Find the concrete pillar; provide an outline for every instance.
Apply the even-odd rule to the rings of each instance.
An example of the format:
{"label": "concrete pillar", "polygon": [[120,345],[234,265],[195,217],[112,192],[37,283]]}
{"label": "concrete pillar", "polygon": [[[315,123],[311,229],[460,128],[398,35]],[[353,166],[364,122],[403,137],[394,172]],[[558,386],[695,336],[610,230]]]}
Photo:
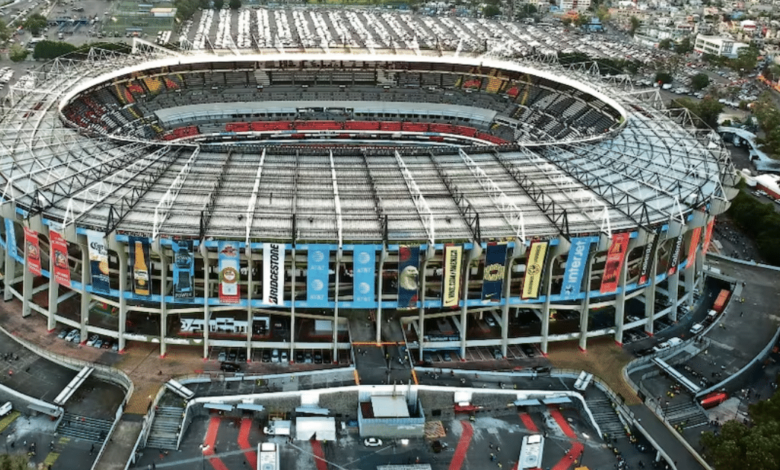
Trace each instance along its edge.
{"label": "concrete pillar", "polygon": [[[161,298],[160,305],[160,314],[159,318],[160,324],[160,357],[164,358],[167,353],[166,335],[167,337],[167,303],[165,299],[169,289],[168,274],[168,260],[166,252],[158,242],[159,248],[161,282],[160,294]],[[172,260],[174,260],[175,255],[172,251]]]}
{"label": "concrete pillar", "polygon": [[686,292],[685,295],[685,299],[689,305],[693,305],[693,293],[695,286],[695,267],[696,263],[694,257],[694,262],[689,265],[691,266],[686,266],[685,271],[684,269],[685,287]]}
{"label": "concrete pillar", "polygon": [[548,341],[549,331],[550,309],[550,297],[552,281],[552,265],[554,257],[552,256],[548,256],[548,260],[546,261],[549,265],[545,272],[543,281],[545,284],[544,294],[545,298],[542,308],[542,320],[541,343],[540,347],[541,351],[545,356],[548,352]]}
{"label": "concrete pillar", "polygon": [[297,275],[296,270],[297,266],[296,261],[296,252],[295,245],[292,246],[292,262],[291,269],[292,267],[291,288],[291,312],[290,335],[291,346],[290,355],[290,359],[294,358],[294,353],[296,339],[295,334],[296,308],[295,304],[297,284]]}
{"label": "concrete pillar", "polygon": [[23,300],[22,304],[22,317],[29,317],[32,313],[31,308],[31,304],[33,293],[33,277],[28,267],[28,250],[24,249],[24,256],[25,264],[23,267],[23,291],[22,296]]}
{"label": "concrete pillar", "polygon": [[124,351],[126,346],[125,334],[127,318],[127,303],[125,293],[128,292],[128,254],[127,249],[129,249],[128,244],[118,245],[116,250],[119,262],[119,307],[118,330],[118,347],[119,351]]}
{"label": "concrete pillar", "polygon": [[[478,257],[481,252],[481,246],[478,250],[472,249],[466,254],[462,268],[465,271],[463,272],[462,293],[461,298],[462,302],[460,320],[461,332],[460,357],[465,360],[466,354],[466,337],[468,317],[468,309],[467,305],[469,291],[469,287],[471,267],[471,263],[474,259],[475,254],[476,252]],[[443,300],[444,293],[443,276],[442,279],[442,298]],[[443,272],[448,268],[443,264]],[[476,241],[474,246],[478,246]]]}
{"label": "concrete pillar", "polygon": [[210,265],[209,252],[205,245],[201,243],[200,250],[204,263],[204,270],[203,274],[204,278],[204,310],[203,347],[203,357],[205,361],[209,356],[209,337],[210,327],[209,323],[210,319],[210,308],[209,304],[210,290],[210,276],[209,271]]}
{"label": "concrete pillar", "polygon": [[512,269],[514,262],[514,258],[508,258],[505,262],[504,284],[502,286],[502,297],[503,301],[502,310],[502,333],[501,350],[503,357],[507,356],[508,349],[509,319],[510,300],[511,292]]}
{"label": "concrete pillar", "polygon": [[334,306],[333,338],[333,357],[336,361],[338,357],[338,330],[339,308],[339,292],[340,272],[341,252],[341,248],[339,247],[336,253],[335,272]]}
{"label": "concrete pillar", "polygon": [[646,317],[645,332],[652,336],[654,333],[654,323],[653,318],[655,311],[655,299],[657,283],[657,275],[656,271],[658,259],[658,250],[652,254],[653,257],[650,269],[650,282],[649,286],[645,287],[645,313]]}
{"label": "concrete pillar", "polygon": [[623,261],[619,276],[618,287],[619,290],[616,296],[615,303],[615,334],[614,339],[618,344],[622,345],[622,339],[624,326],[625,312],[626,283],[628,267],[628,255],[633,247],[633,243],[630,243]]}
{"label": "concrete pillar", "polygon": [[387,247],[384,243],[380,254],[378,275],[375,282],[377,282],[377,303],[376,342],[380,344],[382,340],[381,335],[382,315],[383,311],[382,307],[383,289],[383,273],[384,263],[387,257]]}
{"label": "concrete pillar", "polygon": [[678,299],[679,277],[680,273],[678,269],[673,275],[668,277],[667,280],[668,287],[669,299],[671,303],[671,310],[669,313],[669,319],[673,322],[677,322],[677,305]]}
{"label": "concrete pillar", "polygon": [[[247,310],[246,351],[247,363],[252,362],[252,347],[253,323],[253,311],[252,307],[253,293],[253,258],[251,248],[248,244],[245,250],[247,261]],[[291,337],[294,330],[291,323]],[[293,272],[293,280],[295,275]],[[294,297],[294,289],[293,291],[293,299]],[[292,311],[294,312],[294,306]]]}
{"label": "concrete pillar", "polygon": [[55,281],[54,270],[54,261],[51,249],[51,241],[49,237],[49,265],[47,268],[50,274],[48,281],[48,305],[47,324],[47,328],[50,332],[56,328],[56,317],[57,312],[59,295],[58,296],[59,284]]}
{"label": "concrete pillar", "polygon": [[[435,248],[429,245],[423,263],[422,269],[420,270],[421,276],[421,282],[419,294],[420,304],[418,315],[419,336],[418,340],[419,346],[419,361],[423,362],[423,354],[424,350],[423,346],[424,328],[425,297],[427,285],[427,276],[425,275],[429,261],[435,253]],[[400,278],[399,280],[399,289],[400,287]]]}
{"label": "concrete pillar", "polygon": [[579,349],[583,352],[585,352],[587,348],[587,337],[589,314],[590,302],[591,282],[592,268],[595,261],[595,254],[593,251],[588,257],[585,272],[585,296],[581,305],[580,326]]}
{"label": "concrete pillar", "polygon": [[91,283],[91,269],[88,249],[87,245],[80,245],[81,253],[81,284],[80,319],[80,327],[82,343],[86,342],[88,339],[88,333],[87,328],[89,317],[89,309],[91,301],[91,295],[87,290],[87,285]]}

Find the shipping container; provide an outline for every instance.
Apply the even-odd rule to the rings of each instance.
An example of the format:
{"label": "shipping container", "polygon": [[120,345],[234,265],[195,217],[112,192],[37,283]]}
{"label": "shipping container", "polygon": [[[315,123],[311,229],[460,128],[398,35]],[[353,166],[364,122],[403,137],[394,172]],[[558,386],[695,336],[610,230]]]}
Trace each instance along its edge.
{"label": "shipping container", "polygon": [[717,298],[713,306],[713,310],[719,313],[722,313],[730,294],[729,290],[723,289],[720,293]]}

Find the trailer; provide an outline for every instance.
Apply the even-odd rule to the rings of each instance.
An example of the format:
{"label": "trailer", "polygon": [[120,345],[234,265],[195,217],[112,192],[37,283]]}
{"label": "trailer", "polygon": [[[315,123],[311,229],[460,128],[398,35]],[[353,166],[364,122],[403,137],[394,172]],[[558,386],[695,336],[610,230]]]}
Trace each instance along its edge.
{"label": "trailer", "polygon": [[719,294],[713,306],[713,310],[714,310],[718,313],[722,313],[724,309],[729,298],[731,292],[727,289],[723,289]]}

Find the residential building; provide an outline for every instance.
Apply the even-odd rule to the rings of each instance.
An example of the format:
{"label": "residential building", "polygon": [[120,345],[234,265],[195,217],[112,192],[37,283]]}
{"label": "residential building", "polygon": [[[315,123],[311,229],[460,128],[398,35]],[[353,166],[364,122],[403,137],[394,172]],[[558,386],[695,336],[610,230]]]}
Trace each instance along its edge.
{"label": "residential building", "polygon": [[736,57],[740,48],[748,47],[748,44],[737,42],[730,38],[715,36],[708,36],[699,34],[696,38],[694,46],[694,50],[700,53],[704,53],[732,58]]}

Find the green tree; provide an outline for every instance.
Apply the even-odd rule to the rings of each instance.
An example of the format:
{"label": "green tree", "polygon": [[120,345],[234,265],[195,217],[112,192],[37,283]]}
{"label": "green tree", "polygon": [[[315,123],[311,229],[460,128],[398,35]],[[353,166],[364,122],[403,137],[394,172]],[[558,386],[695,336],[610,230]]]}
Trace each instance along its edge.
{"label": "green tree", "polygon": [[752,47],[747,47],[739,50],[737,58],[730,61],[729,64],[732,69],[738,72],[742,75],[748,73],[756,67],[759,51]]}
{"label": "green tree", "polygon": [[45,40],[37,43],[33,52],[33,58],[37,60],[40,59],[53,59],[76,51],[78,48],[71,44],[64,42],[60,42]]}
{"label": "green tree", "polygon": [[679,42],[675,44],[675,52],[681,55],[684,55],[693,52],[693,47],[694,45],[691,40],[690,36],[685,36],[687,37],[682,38]]}
{"label": "green tree", "polygon": [[662,85],[667,83],[671,83],[673,82],[673,78],[671,74],[667,72],[660,71],[656,73],[655,77],[655,81],[656,83],[660,83]]}
{"label": "green tree", "polygon": [[47,25],[47,21],[46,17],[38,13],[30,15],[23,23],[23,28],[31,32],[32,36],[38,36]]}
{"label": "green tree", "polygon": [[485,17],[490,18],[497,16],[501,14],[501,11],[499,7],[495,5],[487,5],[483,8],[482,12]]}
{"label": "green tree", "polygon": [[723,109],[723,105],[713,98],[705,97],[706,98],[698,102],[687,98],[674,99],[671,103],[670,108],[685,108],[700,119],[696,123],[697,127],[704,128],[708,127],[714,129],[718,128],[718,118]]}
{"label": "green tree", "polygon": [[671,39],[666,38],[668,39],[664,39],[659,42],[658,47],[661,50],[671,50],[672,44],[672,43]]}
{"label": "green tree", "polygon": [[0,22],[0,42],[6,42],[11,36],[11,32],[7,25],[1,19]]}
{"label": "green tree", "polygon": [[582,27],[590,23],[590,17],[587,15],[583,13],[578,15],[574,22],[577,27]]}
{"label": "green tree", "polygon": [[28,464],[29,460],[26,456],[20,455],[0,454],[0,470],[25,470],[28,468]]}
{"label": "green tree", "polygon": [[229,8],[236,10],[240,8],[241,8],[242,2],[241,4],[241,0],[229,0]]}
{"label": "green tree", "polygon": [[572,22],[571,18],[567,17],[563,17],[561,21],[564,27],[569,27],[572,23]]}
{"label": "green tree", "polygon": [[11,61],[16,62],[20,62],[25,60],[29,54],[29,51],[23,47],[17,44],[11,46],[9,53],[9,57]]}
{"label": "green tree", "polygon": [[759,148],[773,158],[780,159],[780,110],[775,106],[771,92],[764,92],[754,104],[752,110],[760,128],[764,133],[763,137],[756,138]]}
{"label": "green tree", "polygon": [[611,17],[611,15],[607,7],[603,5],[598,6],[598,7],[596,11],[596,15],[599,20],[602,24],[605,24],[610,21]]}
{"label": "green tree", "polygon": [[521,4],[515,15],[516,20],[521,20],[527,18],[532,17],[538,13],[538,10],[536,6],[532,4]]}
{"label": "green tree", "polygon": [[214,9],[219,10],[221,10],[224,6],[224,0],[213,0]]}
{"label": "green tree", "polygon": [[691,85],[693,89],[697,91],[701,90],[705,88],[709,85],[709,76],[704,73],[699,73],[692,77],[691,81]]}
{"label": "green tree", "polygon": [[631,16],[630,21],[630,36],[634,36],[636,32],[639,28],[641,24],[640,20],[635,16]]}

